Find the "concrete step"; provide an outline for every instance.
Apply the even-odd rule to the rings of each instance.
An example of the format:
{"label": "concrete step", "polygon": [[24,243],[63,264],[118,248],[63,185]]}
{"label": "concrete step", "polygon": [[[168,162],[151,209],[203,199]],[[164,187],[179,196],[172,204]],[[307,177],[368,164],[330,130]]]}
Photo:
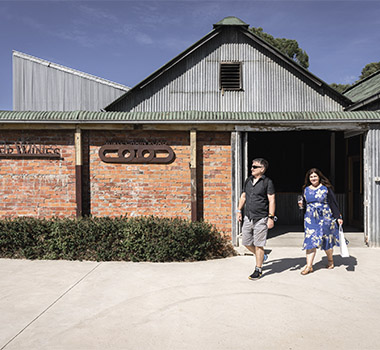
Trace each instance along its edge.
{"label": "concrete step", "polygon": [[[303,242],[304,236],[303,228],[298,226],[278,226],[269,231],[268,235],[267,244],[265,248],[269,250],[278,247],[299,247],[301,251]],[[364,232],[363,232],[351,227],[347,227],[345,230],[345,237],[349,242],[348,249],[353,248],[366,248]],[[245,248],[242,244],[240,235],[239,240],[239,246],[235,247],[236,250],[239,255],[252,255],[252,253]],[[337,250],[339,248],[334,248]]]}

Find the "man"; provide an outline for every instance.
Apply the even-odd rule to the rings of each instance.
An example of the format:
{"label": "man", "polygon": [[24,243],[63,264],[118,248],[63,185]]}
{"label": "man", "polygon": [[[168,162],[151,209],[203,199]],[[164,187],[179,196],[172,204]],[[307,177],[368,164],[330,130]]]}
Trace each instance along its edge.
{"label": "man", "polygon": [[245,204],[245,213],[242,231],[242,242],[244,246],[256,256],[256,266],[254,271],[249,277],[252,281],[260,278],[262,274],[262,266],[264,259],[264,247],[266,243],[268,229],[274,228],[274,223],[276,219],[275,214],[275,190],[272,180],[264,175],[269,165],[268,161],[262,158],[257,158],[252,161],[252,166],[251,171],[252,175],[247,178],[244,184],[237,211],[237,219],[242,222],[242,210]]}

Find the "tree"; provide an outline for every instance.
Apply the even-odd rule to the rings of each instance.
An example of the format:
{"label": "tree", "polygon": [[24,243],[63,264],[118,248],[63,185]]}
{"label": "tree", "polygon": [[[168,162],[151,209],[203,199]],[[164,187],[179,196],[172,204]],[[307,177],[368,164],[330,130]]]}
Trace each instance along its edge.
{"label": "tree", "polygon": [[309,66],[309,58],[306,52],[300,48],[297,41],[292,39],[280,38],[275,38],[271,35],[263,32],[263,28],[259,27],[259,28],[252,27],[248,29],[254,34],[258,36],[276,48],[284,54],[292,59],[303,67],[307,69]]}
{"label": "tree", "polygon": [[333,83],[331,84],[330,85],[330,86],[339,92],[342,93],[347,89],[353,85],[349,84],[339,84]]}
{"label": "tree", "polygon": [[368,64],[363,68],[361,72],[361,77],[360,75],[359,80],[361,80],[378,71],[379,69],[380,71],[380,62],[374,62]]}
{"label": "tree", "polygon": [[350,87],[369,76],[374,73],[380,70],[380,62],[374,62],[366,65],[362,70],[359,79],[352,84],[341,84],[333,83],[329,85],[334,88],[336,90],[341,93],[343,92]]}

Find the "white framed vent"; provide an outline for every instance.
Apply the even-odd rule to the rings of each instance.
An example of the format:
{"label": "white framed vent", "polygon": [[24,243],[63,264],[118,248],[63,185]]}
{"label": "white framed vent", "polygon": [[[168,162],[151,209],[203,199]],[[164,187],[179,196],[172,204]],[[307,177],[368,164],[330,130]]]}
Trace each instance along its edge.
{"label": "white framed vent", "polygon": [[242,71],[241,66],[241,62],[224,62],[220,64],[220,88],[222,91],[231,90],[242,90],[242,77],[241,73]]}

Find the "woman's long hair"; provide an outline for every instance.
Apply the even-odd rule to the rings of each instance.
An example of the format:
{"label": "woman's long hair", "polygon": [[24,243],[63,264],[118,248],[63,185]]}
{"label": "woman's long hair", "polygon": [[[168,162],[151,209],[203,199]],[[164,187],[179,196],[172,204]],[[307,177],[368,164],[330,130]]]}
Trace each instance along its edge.
{"label": "woman's long hair", "polygon": [[333,191],[333,187],[328,179],[319,169],[315,168],[311,168],[306,172],[305,181],[302,189],[304,190],[307,186],[311,185],[310,179],[310,175],[313,173],[315,173],[319,176],[320,182],[320,183],[328,188],[331,188]]}

